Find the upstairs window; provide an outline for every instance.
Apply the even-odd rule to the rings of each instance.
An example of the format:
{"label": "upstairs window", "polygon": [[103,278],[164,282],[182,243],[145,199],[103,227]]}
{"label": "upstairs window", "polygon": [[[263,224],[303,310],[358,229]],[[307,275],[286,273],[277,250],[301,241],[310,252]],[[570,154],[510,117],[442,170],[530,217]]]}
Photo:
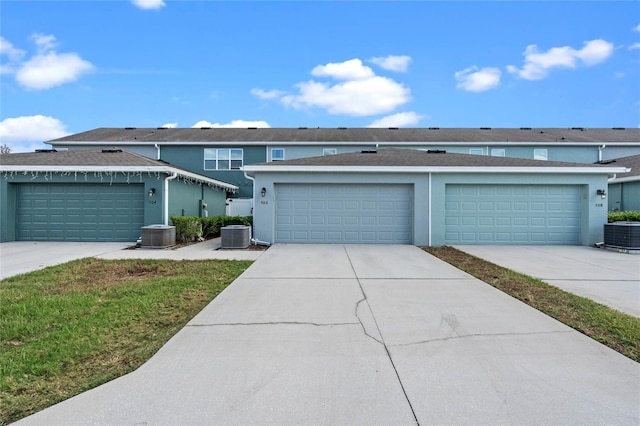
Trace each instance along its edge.
{"label": "upstairs window", "polygon": [[285,158],[285,149],[281,148],[272,148],[271,151],[271,161],[283,161]]}
{"label": "upstairs window", "polygon": [[505,157],[506,151],[505,153],[505,149],[492,148],[491,151],[491,156],[504,157]]}
{"label": "upstairs window", "polygon": [[239,148],[232,149],[226,148],[204,148],[204,170],[239,170],[243,165],[243,149]]}
{"label": "upstairs window", "polygon": [[534,149],[534,159],[539,160],[548,160],[548,150],[546,149]]}
{"label": "upstairs window", "polygon": [[337,149],[335,148],[324,148],[323,151],[323,156],[334,155],[338,154],[337,153]]}
{"label": "upstairs window", "polygon": [[484,155],[483,149],[481,148],[470,148],[469,150],[469,154],[476,155]]}

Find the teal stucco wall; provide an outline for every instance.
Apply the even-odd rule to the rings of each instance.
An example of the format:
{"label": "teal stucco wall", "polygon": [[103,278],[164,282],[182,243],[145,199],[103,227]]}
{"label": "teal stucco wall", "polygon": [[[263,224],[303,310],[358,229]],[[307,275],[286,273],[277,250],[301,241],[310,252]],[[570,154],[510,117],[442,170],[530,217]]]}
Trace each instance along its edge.
{"label": "teal stucco wall", "polygon": [[[55,183],[98,184],[107,185],[111,183],[116,184],[140,183],[144,184],[144,225],[162,224],[164,220],[164,181],[167,175],[151,173],[132,174],[114,173],[110,174],[104,173],[44,173],[40,172],[36,174],[9,173],[1,175],[0,186],[0,242],[15,241],[16,215],[16,202],[17,186],[23,183]],[[191,214],[199,216],[200,199],[206,201],[209,216],[225,214],[226,191],[183,180],[179,178],[169,181],[169,213],[179,215],[183,207]],[[149,197],[149,191],[153,188],[155,193]]]}
{"label": "teal stucco wall", "polygon": [[187,146],[161,146],[161,160],[165,161],[176,166],[223,182],[238,186],[240,190],[233,196],[240,197],[253,197],[253,189],[252,182],[244,177],[244,173],[240,170],[205,170],[204,165],[204,149],[209,148],[243,148],[243,165],[266,162],[266,150],[264,146],[256,146],[252,147],[227,145],[225,146],[189,145]]}

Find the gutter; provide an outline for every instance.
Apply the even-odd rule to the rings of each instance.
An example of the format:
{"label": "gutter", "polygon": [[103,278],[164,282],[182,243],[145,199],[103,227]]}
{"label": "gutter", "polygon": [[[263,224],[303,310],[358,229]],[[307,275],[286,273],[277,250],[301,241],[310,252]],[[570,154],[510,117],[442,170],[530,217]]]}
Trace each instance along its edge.
{"label": "gutter", "polygon": [[165,226],[168,226],[169,222],[169,216],[168,212],[169,208],[169,181],[178,178],[178,173],[173,171],[173,174],[165,178],[164,182],[163,201],[164,201],[163,212],[164,219],[163,220]]}
{"label": "gutter", "polygon": [[598,147],[598,162],[601,162],[602,160],[602,155],[603,151],[606,147],[606,144],[604,144]]}

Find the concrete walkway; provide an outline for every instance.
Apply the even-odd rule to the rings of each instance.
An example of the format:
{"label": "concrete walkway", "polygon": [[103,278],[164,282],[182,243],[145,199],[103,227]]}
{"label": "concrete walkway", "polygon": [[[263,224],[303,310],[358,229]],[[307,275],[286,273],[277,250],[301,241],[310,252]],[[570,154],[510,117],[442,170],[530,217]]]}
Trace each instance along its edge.
{"label": "concrete walkway", "polygon": [[640,317],[640,255],[582,246],[511,246],[463,245],[455,248],[509,269],[537,278],[566,291],[585,297],[623,312]]}
{"label": "concrete walkway", "polygon": [[263,251],[245,250],[220,250],[220,237],[180,248],[158,249],[142,249],[128,250],[134,243],[112,242],[70,242],[20,241],[0,243],[0,280],[5,278],[86,257],[96,257],[106,259],[159,259],[182,260],[222,259],[237,260],[254,260],[261,255]]}
{"label": "concrete walkway", "polygon": [[330,245],[275,245],[261,255],[254,264],[177,334],[157,354],[137,371],[22,420],[19,425],[88,424],[209,425],[213,424],[260,425],[545,424],[640,424],[640,365],[412,246]]}

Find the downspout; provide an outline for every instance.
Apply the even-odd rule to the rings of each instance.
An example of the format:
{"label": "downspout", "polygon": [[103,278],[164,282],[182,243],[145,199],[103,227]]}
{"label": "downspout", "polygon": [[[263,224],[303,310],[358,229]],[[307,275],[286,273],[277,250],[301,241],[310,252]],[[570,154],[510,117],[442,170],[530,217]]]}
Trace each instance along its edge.
{"label": "downspout", "polygon": [[428,246],[432,246],[432,179],[431,172],[429,172],[428,177],[428,190],[429,192],[428,201]]}
{"label": "downspout", "polygon": [[157,152],[156,156],[156,160],[160,160],[161,156],[160,158],[160,148],[158,144],[156,144],[158,143],[154,144],[155,149],[156,147]]}
{"label": "downspout", "polygon": [[164,189],[163,193],[164,201],[163,211],[164,221],[164,225],[168,225],[169,219],[169,181],[177,178],[178,175],[177,172],[173,172],[173,174],[164,179]]}
{"label": "downspout", "polygon": [[[253,191],[252,190],[253,195],[252,200],[252,216],[255,210],[255,201],[256,195],[255,178],[254,178],[250,176],[245,172],[244,171],[244,175],[247,179],[252,181]],[[251,236],[250,240],[252,244],[257,245],[271,246],[271,243],[258,240],[254,238],[253,237],[253,229],[251,229]]]}
{"label": "downspout", "polygon": [[606,144],[604,144],[598,147],[598,162],[599,162],[603,161],[602,156],[602,151],[606,148]]}

